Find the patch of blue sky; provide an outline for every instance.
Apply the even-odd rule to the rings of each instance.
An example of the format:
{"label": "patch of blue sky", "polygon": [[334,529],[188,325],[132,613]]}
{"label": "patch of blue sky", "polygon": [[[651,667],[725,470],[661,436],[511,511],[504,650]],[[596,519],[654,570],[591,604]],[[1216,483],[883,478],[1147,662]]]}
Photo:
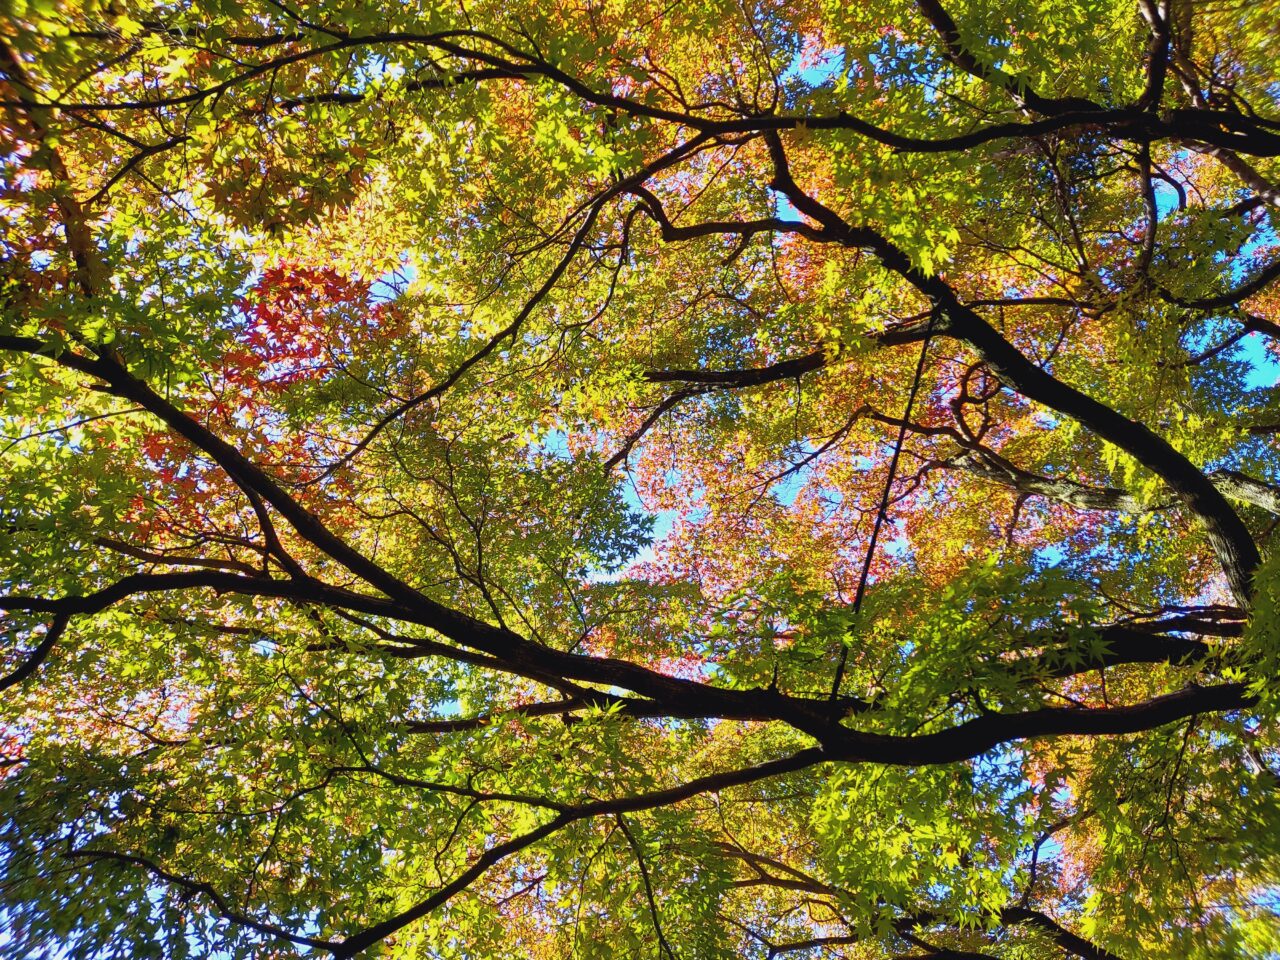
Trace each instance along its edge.
{"label": "patch of blue sky", "polygon": [[784,221],[804,224],[804,217],[784,194],[770,187],[768,191],[774,206],[776,217]]}
{"label": "patch of blue sky", "polygon": [[845,74],[845,59],[843,51],[835,48],[822,51],[813,62],[805,63],[806,58],[803,53],[797,55],[779,78],[783,81],[798,80],[811,89],[822,87],[834,83]]}
{"label": "patch of blue sky", "polygon": [[614,583],[627,578],[630,569],[656,561],[660,544],[670,535],[678,518],[683,514],[695,523],[706,514],[701,511],[679,511],[672,509],[654,509],[645,503],[633,481],[628,477],[622,484],[620,490],[625,508],[649,521],[651,525],[649,536],[637,552],[619,568],[614,570],[598,569],[589,570],[585,579],[589,583]]}
{"label": "patch of blue sky", "polygon": [[1057,544],[1050,544],[1036,548],[1033,552],[1033,560],[1037,565],[1047,568],[1056,567],[1062,564],[1067,558],[1067,552],[1064,546]]}
{"label": "patch of blue sky", "polygon": [[1238,348],[1238,354],[1249,366],[1245,381],[1246,386],[1252,389],[1263,388],[1274,388],[1280,380],[1280,365],[1274,353],[1267,349],[1267,338],[1260,334],[1250,334],[1241,341]]}
{"label": "patch of blue sky", "polygon": [[[1262,387],[1269,388],[1274,387],[1280,379],[1280,364],[1273,353],[1267,349],[1268,338],[1258,334],[1250,334],[1241,342],[1239,350],[1251,368],[1245,384],[1252,388]],[[1245,262],[1259,246],[1275,244],[1280,240],[1268,221],[1264,221],[1253,240],[1243,248],[1234,266],[1232,281],[1238,283],[1244,281],[1246,269]]]}
{"label": "patch of blue sky", "polygon": [[[0,956],[6,956],[11,955],[14,948],[13,934],[9,931],[16,929],[17,925],[9,911],[0,910]],[[69,960],[70,956],[69,949],[55,946],[51,946],[50,951],[47,956],[49,960]]]}
{"label": "patch of blue sky", "polygon": [[418,277],[417,267],[413,260],[412,251],[405,251],[400,256],[400,265],[374,279],[370,284],[369,293],[370,300],[374,303],[386,303],[398,299],[409,285],[413,283]]}
{"label": "patch of blue sky", "polygon": [[774,500],[787,507],[792,506],[807,482],[804,470],[795,470],[770,487],[770,494]]}
{"label": "patch of blue sky", "polygon": [[1178,209],[1180,201],[1180,196],[1173,186],[1162,180],[1153,179],[1152,185],[1155,197],[1158,217],[1163,218]]}
{"label": "patch of blue sky", "polygon": [[[628,566],[632,567],[650,563],[657,559],[657,547],[671,532],[681,512],[670,509],[652,510],[642,499],[634,483],[629,481],[622,486],[623,499],[627,508],[651,520],[652,524],[650,538],[631,560]],[[612,574],[602,573],[592,574],[590,578],[593,582],[611,582],[624,577],[627,567]]]}

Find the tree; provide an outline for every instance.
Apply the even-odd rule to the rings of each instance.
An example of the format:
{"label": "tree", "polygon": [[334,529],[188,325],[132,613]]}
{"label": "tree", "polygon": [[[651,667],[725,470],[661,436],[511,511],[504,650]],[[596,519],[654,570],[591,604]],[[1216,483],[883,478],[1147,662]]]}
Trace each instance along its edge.
{"label": "tree", "polygon": [[1280,950],[1277,689],[1280,578],[1268,547],[1280,510],[1280,403],[1271,384],[1280,329],[1280,119],[1276,4],[1169,0],[911,0],[572,4],[11,0],[0,38],[3,85],[3,403],[0,885],[7,956],[482,957],[1268,957]]}

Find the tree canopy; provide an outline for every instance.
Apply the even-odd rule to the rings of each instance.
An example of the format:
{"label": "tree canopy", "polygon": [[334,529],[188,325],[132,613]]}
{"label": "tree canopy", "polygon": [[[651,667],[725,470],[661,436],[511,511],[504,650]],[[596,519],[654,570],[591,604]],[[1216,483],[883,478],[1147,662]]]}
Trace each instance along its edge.
{"label": "tree canopy", "polygon": [[1280,952],[1280,571],[1270,541],[1280,519],[1280,237],[1280,9],[1273,0],[556,0],[6,0],[0,31],[0,609],[0,957],[482,958],[1265,958]]}

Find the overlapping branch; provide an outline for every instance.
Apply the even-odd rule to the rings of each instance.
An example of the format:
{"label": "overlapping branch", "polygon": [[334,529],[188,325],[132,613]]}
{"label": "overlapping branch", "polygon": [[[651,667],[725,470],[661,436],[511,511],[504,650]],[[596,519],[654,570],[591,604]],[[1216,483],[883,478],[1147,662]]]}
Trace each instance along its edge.
{"label": "overlapping branch", "polygon": [[[0,683],[1,690],[31,679],[74,617],[91,615],[129,598],[159,592],[206,590],[328,608],[378,634],[381,622],[409,624],[432,632],[424,638],[383,635],[382,653],[440,657],[533,680],[561,693],[563,700],[517,706],[508,713],[531,719],[605,708],[635,718],[747,721],[784,724],[807,736],[813,745],[778,759],[639,794],[581,802],[508,793],[470,797],[539,807],[550,820],[488,847],[454,878],[415,904],[341,941],[310,938],[242,912],[209,884],[187,878],[144,856],[89,847],[72,852],[75,857],[123,862],[207,900],[219,915],[264,934],[350,958],[445,905],[500,863],[578,822],[677,805],[694,798],[838,762],[909,767],[969,761],[1004,745],[1057,737],[1116,737],[1147,731],[1203,714],[1245,712],[1256,703],[1246,684],[1212,679],[1219,647],[1203,638],[1233,636],[1238,625],[1187,618],[1101,627],[1098,645],[1082,652],[1071,639],[1002,666],[1019,675],[1050,680],[1130,664],[1165,663],[1182,667],[1197,680],[1175,691],[1137,703],[1093,708],[1049,707],[973,716],[957,708],[915,734],[880,733],[867,715],[882,705],[855,697],[810,698],[768,689],[734,689],[676,677],[621,659],[558,650],[443,604],[346,541],[265,469],[138,376],[124,356],[107,347],[60,350],[35,337],[0,336],[0,349],[37,357],[83,375],[153,416],[220,467],[252,506],[281,577],[241,564],[152,551],[119,541],[100,544],[150,567],[192,566],[198,569],[136,572],[83,596],[0,596],[0,607],[53,618],[39,646]],[[608,187],[586,206],[565,252],[511,321],[440,383],[397,406],[349,453],[349,462],[395,419],[449,390],[516,336],[584,247],[607,203],[627,194],[655,224],[663,243],[788,233],[871,252],[883,267],[928,300],[939,323],[912,320],[875,336],[882,346],[920,342],[932,333],[966,344],[1011,390],[1076,420],[1153,471],[1200,523],[1242,608],[1247,608],[1259,559],[1257,544],[1227,498],[1240,499],[1280,513],[1280,495],[1270,485],[1230,471],[1207,475],[1151,429],[1078,390],[1026,356],[979,311],[984,307],[1018,300],[965,301],[945,279],[918,269],[904,251],[872,227],[851,222],[796,183],[781,134],[790,130],[847,130],[899,151],[944,152],[1086,127],[1144,145],[1163,138],[1263,157],[1280,155],[1280,126],[1266,118],[1213,108],[1159,109],[1172,44],[1168,8],[1145,5],[1152,31],[1146,91],[1133,107],[1107,107],[1082,98],[1048,98],[964,48],[958,25],[936,0],[918,0],[951,64],[1012,96],[1025,118],[931,138],[906,137],[849,115],[727,114],[669,108],[593,88],[555,63],[479,30],[352,35],[326,30],[329,41],[313,45],[315,31],[225,40],[257,50],[297,47],[248,65],[232,78],[177,94],[111,102],[42,99],[28,82],[5,106],[39,122],[55,109],[86,118],[123,111],[162,112],[209,103],[282,67],[356,50],[419,49],[453,59],[454,66],[404,84],[408,93],[466,83],[542,79],[556,84],[583,101],[687,132],[679,146]],[[756,219],[674,223],[646,182],[704,148],[734,138],[763,138],[773,167],[770,182],[807,220]],[[967,448],[952,464],[1031,495],[1047,496],[1088,509],[1148,510],[1126,491],[1033,475],[986,449]],[[804,376],[840,360],[826,351],[814,351],[753,370],[649,370],[648,383],[679,385],[642,427],[641,433],[679,399],[716,389],[745,389]],[[1036,927],[1085,960],[1115,960],[1112,955],[1023,904],[1002,911],[1001,922]],[[272,518],[366,585],[360,590],[328,584],[287,551]],[[1165,297],[1175,303],[1206,310],[1235,305],[1280,278],[1274,263],[1226,294],[1205,298]],[[501,722],[501,714],[407,722],[413,733],[449,735]],[[264,108],[287,110],[310,104],[354,105],[369,95],[359,90],[327,90],[284,98]],[[145,146],[97,192],[94,201],[135,168],[185,141],[178,136]],[[331,770],[332,774],[372,773],[409,790],[458,790],[365,766]],[[69,236],[84,225],[80,210],[64,206]],[[769,947],[776,954],[823,945],[813,941]],[[73,256],[89,283],[83,236]],[[5,47],[11,73],[22,67]]]}

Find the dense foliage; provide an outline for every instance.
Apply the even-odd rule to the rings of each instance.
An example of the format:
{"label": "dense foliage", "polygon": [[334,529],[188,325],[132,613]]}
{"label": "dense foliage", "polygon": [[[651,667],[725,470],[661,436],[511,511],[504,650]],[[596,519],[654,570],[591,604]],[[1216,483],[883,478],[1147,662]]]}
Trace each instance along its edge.
{"label": "dense foliage", "polygon": [[11,957],[733,957],[1264,958],[1280,952],[1280,571],[1269,547],[1280,516],[1280,406],[1272,360],[1280,346],[1280,9],[1273,0],[582,0],[253,0],[7,0],[0,28],[0,558],[0,955]]}

